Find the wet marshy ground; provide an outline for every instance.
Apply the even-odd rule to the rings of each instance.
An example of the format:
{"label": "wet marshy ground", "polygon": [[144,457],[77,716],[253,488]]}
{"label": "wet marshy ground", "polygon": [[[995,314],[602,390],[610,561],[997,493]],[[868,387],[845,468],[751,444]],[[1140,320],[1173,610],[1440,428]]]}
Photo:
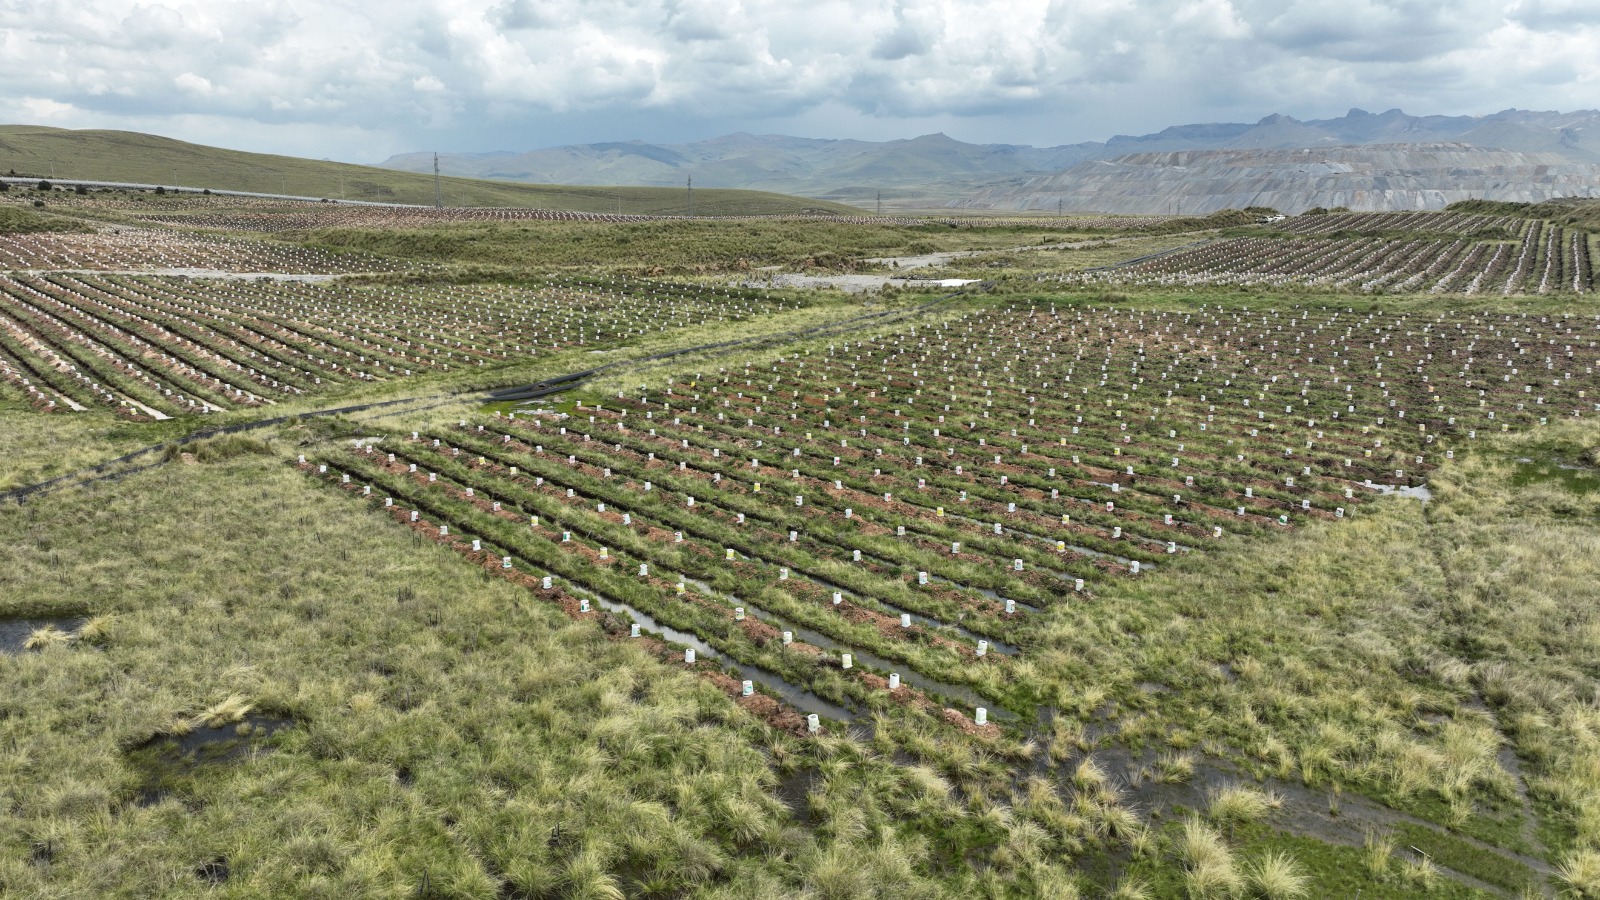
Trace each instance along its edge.
{"label": "wet marshy ground", "polygon": [[1519,487],[1548,483],[1555,484],[1574,494],[1585,494],[1600,490],[1600,468],[1583,464],[1579,461],[1558,456],[1542,456],[1537,458],[1527,457],[1516,457],[1517,469],[1512,478],[1512,485]]}
{"label": "wet marshy ground", "polygon": [[[1531,885],[1536,891],[1554,871],[1548,862],[1535,856],[1494,845],[1376,801],[1364,795],[1329,787],[1313,788],[1296,779],[1257,778],[1226,761],[1201,754],[1188,754],[1186,766],[1174,766],[1156,750],[1135,751],[1118,744],[1102,744],[1087,754],[1120,790],[1123,797],[1159,828],[1164,823],[1178,823],[1191,814],[1204,814],[1219,791],[1236,786],[1253,788],[1273,796],[1276,806],[1258,822],[1242,827],[1265,833],[1274,832],[1342,847],[1366,847],[1370,834],[1392,835],[1395,846],[1393,858],[1399,863],[1427,859],[1448,879],[1494,896],[1512,897]],[[1129,861],[1126,857],[1101,859],[1100,876],[1116,876]],[[1479,814],[1516,817],[1517,809],[1479,809]]]}
{"label": "wet marshy ground", "polygon": [[184,795],[196,776],[207,767],[239,763],[258,753],[270,750],[275,734],[297,724],[291,719],[258,715],[215,727],[200,725],[183,734],[158,734],[127,750],[127,757],[131,766],[139,772],[142,781],[135,800],[141,805],[153,805],[172,795]]}

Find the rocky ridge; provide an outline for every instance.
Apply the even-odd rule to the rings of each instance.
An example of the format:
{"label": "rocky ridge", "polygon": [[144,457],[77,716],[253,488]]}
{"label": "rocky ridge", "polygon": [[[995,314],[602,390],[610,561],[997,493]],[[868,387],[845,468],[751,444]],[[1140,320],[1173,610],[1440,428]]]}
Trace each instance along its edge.
{"label": "rocky ridge", "polygon": [[1535,202],[1561,197],[1600,197],[1600,165],[1574,161],[1558,154],[1492,150],[1454,142],[1320,147],[1308,149],[1229,149],[1134,153],[1106,160],[1083,161],[1055,174],[1034,177],[1018,184],[991,186],[951,205],[975,209],[1201,215],[1228,208],[1269,207],[1291,215],[1316,207],[1371,211],[1440,209],[1456,201],[1471,199]]}

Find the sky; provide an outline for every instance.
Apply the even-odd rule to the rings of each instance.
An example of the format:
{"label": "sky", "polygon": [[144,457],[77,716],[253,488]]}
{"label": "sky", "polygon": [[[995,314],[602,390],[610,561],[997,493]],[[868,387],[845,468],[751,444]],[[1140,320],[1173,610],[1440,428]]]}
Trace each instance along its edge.
{"label": "sky", "polygon": [[1413,114],[1484,114],[1510,108],[1571,111],[1600,105],[1600,0],[852,0],[271,0],[184,2],[0,0],[0,123],[144,131],[215,146],[370,163],[408,151],[484,152],[630,139],[673,144],[737,131],[885,141],[941,131],[963,141],[1053,146],[1198,122],[1253,121],[1274,112],[1306,119],[1400,107]]}

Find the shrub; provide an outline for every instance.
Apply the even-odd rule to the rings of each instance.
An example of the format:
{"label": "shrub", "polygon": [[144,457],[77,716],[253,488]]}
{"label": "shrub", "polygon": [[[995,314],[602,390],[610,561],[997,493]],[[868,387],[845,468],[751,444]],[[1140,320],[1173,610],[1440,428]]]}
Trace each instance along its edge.
{"label": "shrub", "polygon": [[40,180],[36,186],[36,190],[43,192],[47,192],[53,190],[53,185],[47,180]]}
{"label": "shrub", "polygon": [[163,195],[166,193],[166,189],[162,186],[157,186],[153,191],[158,195]]}
{"label": "shrub", "polygon": [[10,185],[8,182],[0,181],[0,193],[7,192],[10,190]]}

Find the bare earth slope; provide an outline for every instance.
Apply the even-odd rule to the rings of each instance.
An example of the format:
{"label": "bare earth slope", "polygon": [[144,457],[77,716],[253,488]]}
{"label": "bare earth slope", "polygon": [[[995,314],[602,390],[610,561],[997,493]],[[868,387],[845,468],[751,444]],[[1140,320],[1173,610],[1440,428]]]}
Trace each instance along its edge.
{"label": "bare earth slope", "polygon": [[1356,211],[1429,210],[1467,199],[1537,202],[1558,197],[1600,197],[1600,165],[1578,163],[1550,154],[1487,150],[1460,143],[1348,146],[1308,149],[1207,150],[1132,154],[1109,160],[1085,161],[1056,174],[1034,178],[1019,185],[988,188],[955,205],[974,209],[1091,211],[1126,214],[1204,214],[1227,208],[1270,207],[1292,215],[1314,207],[1348,207]]}

